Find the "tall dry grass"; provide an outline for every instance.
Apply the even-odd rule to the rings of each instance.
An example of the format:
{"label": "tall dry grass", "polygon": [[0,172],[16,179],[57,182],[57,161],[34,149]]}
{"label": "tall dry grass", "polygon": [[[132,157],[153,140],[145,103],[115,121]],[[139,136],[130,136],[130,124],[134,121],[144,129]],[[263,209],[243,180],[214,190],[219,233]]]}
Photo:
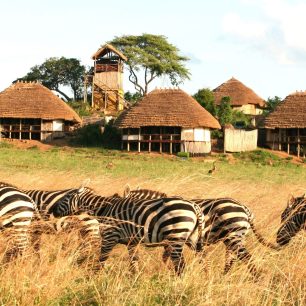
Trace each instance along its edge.
{"label": "tall dry grass", "polygon": [[[57,236],[44,235],[40,255],[30,253],[27,257],[0,268],[0,305],[7,305],[306,305],[306,235],[302,232],[292,240],[291,244],[278,252],[270,250],[259,244],[251,233],[247,238],[247,246],[260,273],[257,278],[252,277],[248,271],[246,264],[237,261],[229,274],[223,275],[225,251],[222,243],[206,248],[207,255],[213,264],[210,272],[204,272],[198,258],[189,249],[185,250],[187,265],[184,275],[179,278],[174,275],[173,270],[162,263],[161,258],[162,249],[146,249],[140,246],[140,273],[132,276],[128,270],[128,258],[125,246],[116,247],[106,264],[105,269],[94,275],[83,267],[79,267],[74,263],[77,256],[77,242],[73,234],[64,234]],[[262,168],[263,177],[256,177],[258,169],[252,165],[242,164],[235,165],[221,164],[213,176],[206,175],[210,165],[194,161],[189,167],[176,165],[175,171],[168,172],[163,176],[149,176],[146,171],[131,175],[129,169],[133,164],[125,164],[125,175],[111,175],[101,168],[90,171],[68,170],[62,171],[57,168],[31,168],[27,169],[0,167],[0,178],[23,188],[58,189],[79,186],[88,176],[91,180],[90,186],[99,193],[107,196],[116,192],[122,194],[126,182],[133,188],[137,186],[159,190],[167,193],[180,195],[188,198],[201,197],[207,198],[229,196],[239,200],[248,205],[256,216],[255,224],[259,232],[270,241],[275,241],[275,236],[280,220],[280,215],[290,194],[298,195],[306,190],[305,174],[281,168]],[[5,244],[2,239],[0,243],[0,255],[4,252]],[[88,159],[80,159],[80,163],[84,163]]]}

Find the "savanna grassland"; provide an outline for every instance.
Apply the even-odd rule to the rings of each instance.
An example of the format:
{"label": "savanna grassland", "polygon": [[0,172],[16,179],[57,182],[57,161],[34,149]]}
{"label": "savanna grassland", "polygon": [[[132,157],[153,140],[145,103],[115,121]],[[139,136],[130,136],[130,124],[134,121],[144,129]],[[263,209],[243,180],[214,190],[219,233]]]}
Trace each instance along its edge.
{"label": "savanna grassland", "polygon": [[[0,269],[0,305],[7,305],[306,305],[306,237],[305,232],[295,237],[287,247],[278,252],[270,250],[259,244],[251,232],[247,238],[247,246],[260,273],[257,278],[252,277],[243,263],[237,262],[229,274],[223,275],[225,249],[221,243],[207,248],[207,256],[212,262],[210,272],[202,272],[199,261],[190,250],[185,250],[187,268],[183,276],[179,278],[174,275],[172,270],[161,263],[161,248],[147,249],[141,247],[140,274],[134,275],[129,274],[126,248],[122,246],[116,248],[107,262],[105,269],[94,276],[74,264],[77,242],[72,234],[53,236],[44,236],[40,255],[30,255],[24,259],[20,259]],[[265,151],[229,156],[221,154],[204,158],[182,159],[165,155],[129,154],[123,152],[83,148],[55,147],[43,152],[36,147],[21,150],[2,141],[0,145],[0,181],[5,181],[24,188],[47,189],[57,189],[77,187],[86,179],[91,178],[90,186],[101,195],[122,194],[124,187],[127,183],[133,188],[140,186],[190,198],[201,197],[205,198],[226,196],[235,198],[249,206],[255,215],[255,224],[259,232],[269,241],[274,242],[277,229],[280,222],[280,215],[290,195],[300,195],[306,191],[306,165],[293,163],[288,159],[281,159]],[[211,175],[207,174],[215,159],[217,170]],[[1,253],[5,247],[2,242]]]}

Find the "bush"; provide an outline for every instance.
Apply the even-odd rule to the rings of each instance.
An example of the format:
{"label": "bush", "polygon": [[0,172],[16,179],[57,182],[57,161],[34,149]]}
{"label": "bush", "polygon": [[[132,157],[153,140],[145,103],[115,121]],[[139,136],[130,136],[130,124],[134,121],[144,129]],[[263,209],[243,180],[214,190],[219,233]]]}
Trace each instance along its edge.
{"label": "bush", "polygon": [[179,157],[189,158],[189,152],[178,152],[177,155]]}
{"label": "bush", "polygon": [[258,163],[263,164],[263,165],[268,164],[272,161],[279,163],[281,159],[277,156],[269,152],[261,150],[253,150],[255,151],[237,153],[233,153],[233,156],[238,159],[244,160],[245,161],[249,161]]}
{"label": "bush", "polygon": [[90,125],[87,125],[79,129],[74,140],[73,139],[73,144],[85,146],[90,147],[97,147],[101,146],[105,148],[112,149],[120,149],[120,143],[121,139],[119,131],[112,125],[108,124],[104,127],[104,131],[101,130],[103,129],[100,125],[94,124]]}

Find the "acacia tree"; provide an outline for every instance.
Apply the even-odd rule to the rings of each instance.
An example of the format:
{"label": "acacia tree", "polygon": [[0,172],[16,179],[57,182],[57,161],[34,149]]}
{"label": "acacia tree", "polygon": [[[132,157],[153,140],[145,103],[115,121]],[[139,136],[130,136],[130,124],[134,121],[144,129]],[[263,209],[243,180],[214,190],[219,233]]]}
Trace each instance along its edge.
{"label": "acacia tree", "polygon": [[[169,77],[172,85],[177,86],[190,76],[189,70],[185,68],[184,63],[189,58],[179,55],[179,49],[168,42],[166,37],[161,35],[144,34],[140,36],[127,35],[119,37],[115,37],[110,43],[123,53],[128,59],[126,63],[129,73],[129,79],[137,91],[142,95],[147,94],[149,84],[158,77],[165,76]],[[140,80],[141,73],[143,73],[143,78]]]}
{"label": "acacia tree", "polygon": [[34,81],[38,81],[48,88],[57,92],[63,96],[68,102],[72,99],[61,89],[61,86],[69,86],[73,92],[74,100],[76,100],[81,97],[83,82],[83,77],[85,73],[85,66],[81,65],[80,61],[78,59],[61,57],[60,58],[52,57],[40,65],[36,65],[30,69],[30,71],[23,77],[17,80]]}

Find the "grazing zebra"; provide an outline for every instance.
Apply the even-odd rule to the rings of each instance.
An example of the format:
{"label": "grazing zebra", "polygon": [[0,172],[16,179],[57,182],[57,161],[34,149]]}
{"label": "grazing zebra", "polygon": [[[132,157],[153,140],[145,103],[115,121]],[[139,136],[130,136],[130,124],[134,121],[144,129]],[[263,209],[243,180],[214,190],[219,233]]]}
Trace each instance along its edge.
{"label": "grazing zebra", "polygon": [[[200,206],[205,217],[205,226],[203,231],[204,235],[204,245],[210,245],[221,241],[225,244],[226,250],[226,259],[224,273],[227,273],[231,268],[235,259],[249,262],[249,268],[252,273],[256,272],[255,266],[251,263],[251,256],[245,245],[245,237],[249,230],[251,228],[260,243],[277,251],[279,248],[268,242],[258,233],[254,225],[254,217],[249,208],[237,201],[231,198],[217,198],[215,199],[192,199],[191,201],[199,205]],[[157,191],[143,189],[135,190],[130,190],[126,189],[124,193],[126,197],[130,197],[134,198],[141,197],[145,194],[148,197],[157,198],[164,197],[165,194]],[[169,257],[167,250],[165,250],[163,257],[165,261]]]}
{"label": "grazing zebra", "polygon": [[49,220],[50,216],[51,214],[52,216],[52,211],[55,204],[62,199],[68,194],[76,192],[78,189],[66,189],[64,190],[56,190],[52,191],[40,190],[23,190],[24,194],[25,193],[32,198],[32,200],[36,203],[40,218],[42,218],[45,220]]}
{"label": "grazing zebra", "polygon": [[8,262],[15,257],[24,253],[28,247],[29,233],[29,227],[34,214],[35,209],[35,205],[30,197],[25,194],[19,189],[9,184],[0,181],[0,228],[6,230],[9,234],[9,246],[6,251],[4,257],[4,262]]}
{"label": "grazing zebra", "polygon": [[281,246],[288,244],[292,237],[293,237],[302,229],[306,230],[306,199],[305,194],[303,196],[294,198],[293,196],[289,201],[287,206],[283,212],[281,216],[281,220],[282,224],[277,233],[277,243]]}
{"label": "grazing zebra", "polygon": [[[79,188],[75,189],[70,189],[50,191],[42,190],[24,190],[25,193],[31,197],[36,204],[38,212],[36,215],[36,219],[42,219],[49,222],[38,221],[34,223],[31,229],[33,246],[37,252],[40,248],[42,234],[58,233],[63,231],[67,231],[73,227],[75,230],[79,230],[81,240],[80,251],[81,255],[77,260],[78,263],[82,263],[86,258],[91,259],[95,256],[95,251],[94,251],[101,242],[99,230],[99,222],[91,216],[84,214],[76,216],[72,216],[61,218],[58,220],[50,220],[54,206],[68,195],[74,193],[79,190]],[[99,265],[95,262],[93,265],[93,270],[97,270]],[[82,185],[82,186],[88,183],[87,179]]]}
{"label": "grazing zebra", "polygon": [[91,189],[85,188],[87,192],[81,189],[79,194],[69,195],[54,207],[53,212],[54,216],[57,217],[74,214],[80,211],[87,212],[97,216],[102,224],[102,243],[100,259],[102,266],[107,259],[112,249],[119,243],[127,245],[130,261],[131,271],[136,272],[138,269],[137,263],[138,259],[136,250],[139,243],[143,243],[152,246],[165,246],[174,265],[175,271],[179,276],[182,272],[185,265],[182,250],[185,244],[194,249],[201,250],[203,245],[203,235],[202,231],[204,218],[200,209],[196,204],[179,198],[166,198],[145,200],[141,199],[123,198],[117,195],[106,197],[99,196],[93,193]]}

